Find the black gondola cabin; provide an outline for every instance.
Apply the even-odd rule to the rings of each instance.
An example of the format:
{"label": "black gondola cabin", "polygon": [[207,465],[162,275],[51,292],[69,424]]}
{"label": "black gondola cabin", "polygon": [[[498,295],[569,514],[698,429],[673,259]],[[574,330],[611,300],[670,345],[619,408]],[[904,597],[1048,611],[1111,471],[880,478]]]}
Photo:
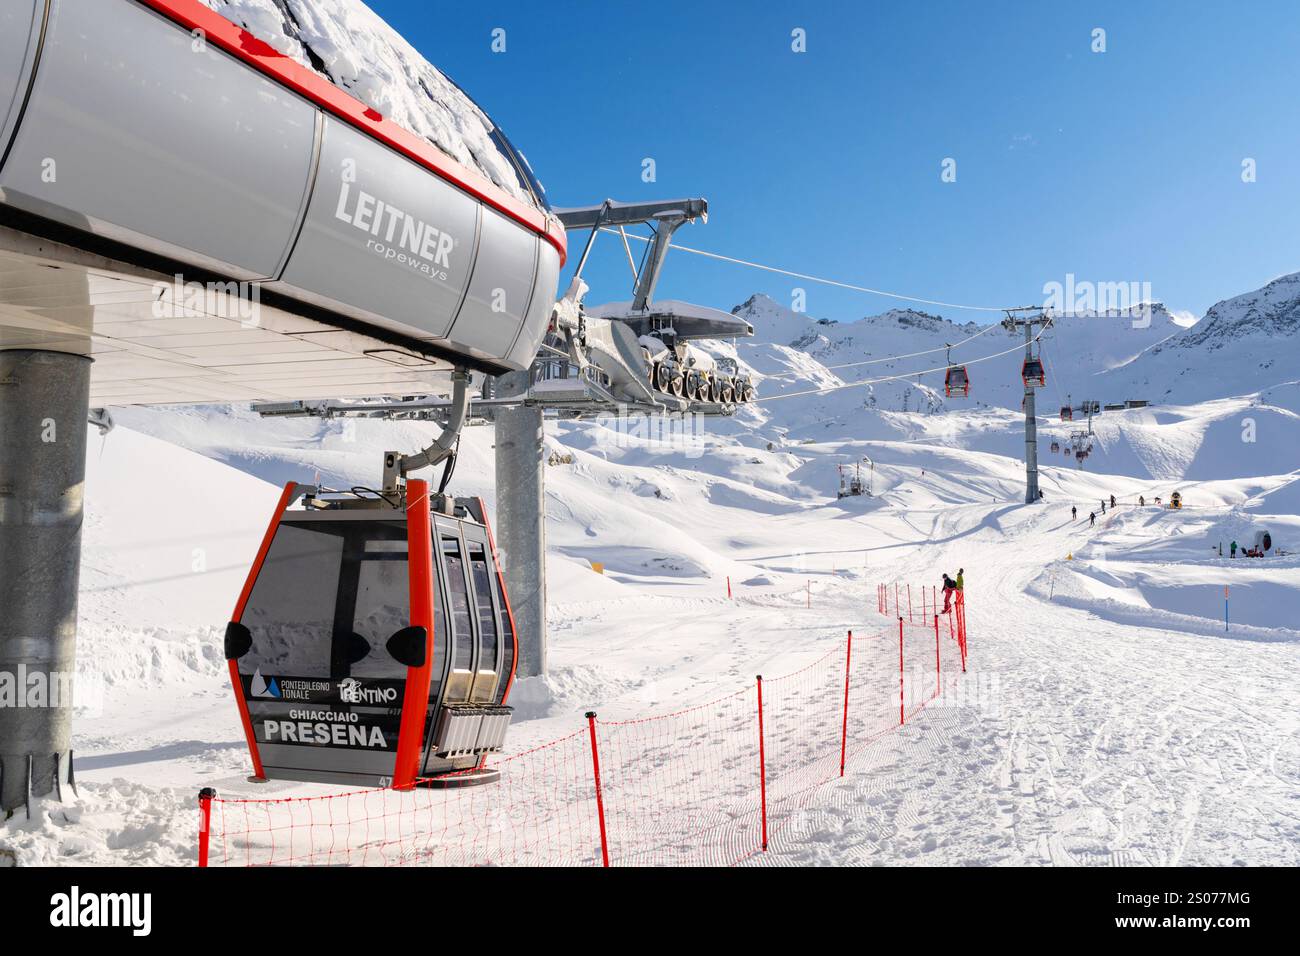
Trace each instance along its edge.
{"label": "black gondola cabin", "polygon": [[256,777],[406,788],[419,781],[441,786],[488,781],[496,774],[483,768],[484,755],[501,750],[511,711],[506,705],[517,659],[516,631],[482,500],[430,496],[426,482],[413,480],[402,491],[379,496],[338,495],[291,483],[285,488],[227,629],[225,651]]}

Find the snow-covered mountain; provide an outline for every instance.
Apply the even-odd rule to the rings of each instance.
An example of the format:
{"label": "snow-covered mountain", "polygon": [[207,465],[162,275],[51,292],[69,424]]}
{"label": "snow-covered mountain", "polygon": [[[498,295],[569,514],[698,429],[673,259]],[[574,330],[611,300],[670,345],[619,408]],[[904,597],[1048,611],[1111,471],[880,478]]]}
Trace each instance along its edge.
{"label": "snow-covered mountain", "polygon": [[1276,384],[1300,380],[1300,272],[1277,278],[1258,290],[1233,297],[1215,304],[1198,323],[1147,350],[1127,367],[1116,372],[1135,388],[1141,389],[1158,401],[1186,403],[1253,392]]}
{"label": "snow-covered mountain", "polygon": [[[1009,332],[997,324],[957,323],[940,316],[909,309],[897,309],[844,324],[791,311],[766,296],[755,295],[733,311],[755,325],[755,339],[739,343],[739,357],[763,377],[762,394],[767,397],[826,387],[837,389],[816,397],[810,421],[844,417],[862,409],[935,413],[951,410],[992,407],[1019,410],[1024,391],[1020,373],[1024,358],[1023,334]],[[1146,350],[1180,333],[1183,329],[1162,305],[1152,307],[1149,322],[1118,315],[1062,315],[1034,347],[1042,355],[1048,370],[1048,386],[1040,392],[1039,407],[1045,413],[1088,398],[1107,403],[1146,398],[1125,381],[1104,381],[1104,374],[1132,363]],[[949,344],[953,363],[966,365],[972,386],[969,398],[945,397],[943,386]]]}
{"label": "snow-covered mountain", "polygon": [[[765,394],[886,379],[825,394],[819,413],[841,416],[859,408],[935,412],[957,408],[994,406],[1019,410],[1023,393],[1019,378],[1022,338],[1001,328],[900,308],[850,322],[821,319],[790,310],[764,295],[754,295],[732,311],[755,325],[755,338],[740,345],[740,356],[767,378]],[[1300,273],[1280,277],[1261,289],[1219,302],[1191,326],[1155,302],[1140,319],[1127,314],[1070,314],[1059,316],[1040,341],[1049,381],[1039,395],[1039,410],[1090,398],[1111,405],[1134,399],[1163,404],[1181,404],[1251,394],[1273,386],[1300,380],[1300,351],[1293,345],[1300,328]],[[943,397],[944,345],[953,343],[952,362],[967,365],[973,387],[967,400]],[[793,351],[815,360],[812,366]]]}

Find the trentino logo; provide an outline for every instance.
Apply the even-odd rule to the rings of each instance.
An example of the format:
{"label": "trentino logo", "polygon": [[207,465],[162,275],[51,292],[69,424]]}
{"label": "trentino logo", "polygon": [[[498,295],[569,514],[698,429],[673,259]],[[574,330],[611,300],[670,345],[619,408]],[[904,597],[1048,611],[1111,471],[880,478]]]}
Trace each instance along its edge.
{"label": "trentino logo", "polygon": [[393,703],[398,697],[397,689],[390,687],[367,687],[355,678],[344,678],[339,683],[339,695],[341,703],[379,705]]}

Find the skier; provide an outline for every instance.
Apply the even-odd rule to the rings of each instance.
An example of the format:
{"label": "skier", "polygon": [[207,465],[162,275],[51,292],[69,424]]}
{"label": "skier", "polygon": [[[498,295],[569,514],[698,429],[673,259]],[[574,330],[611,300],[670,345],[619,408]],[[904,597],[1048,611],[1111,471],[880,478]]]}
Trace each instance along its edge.
{"label": "skier", "polygon": [[1237,543],[1234,539],[1230,545],[1230,557],[1235,558],[1238,547]]}
{"label": "skier", "polygon": [[1110,505],[1113,510],[1116,506],[1116,500],[1113,494],[1110,497]]}
{"label": "skier", "polygon": [[955,585],[957,591],[964,591],[964,569],[960,567],[956,578]]}
{"label": "skier", "polygon": [[1140,494],[1139,499],[1140,506],[1145,506],[1145,497],[1141,495]]}
{"label": "skier", "polygon": [[1096,518],[1096,513],[1094,512],[1089,514],[1090,523],[1090,527],[1094,526]]}
{"label": "skier", "polygon": [[1077,506],[1072,506],[1071,510],[1072,516],[1072,521],[1077,520]]}
{"label": "skier", "polygon": [[956,584],[945,572],[942,574],[943,584],[944,606],[941,613],[949,613],[952,596],[956,588]]}
{"label": "skier", "polygon": [[1106,503],[1104,499],[1102,499],[1101,504],[1101,513],[1104,514],[1106,513]]}

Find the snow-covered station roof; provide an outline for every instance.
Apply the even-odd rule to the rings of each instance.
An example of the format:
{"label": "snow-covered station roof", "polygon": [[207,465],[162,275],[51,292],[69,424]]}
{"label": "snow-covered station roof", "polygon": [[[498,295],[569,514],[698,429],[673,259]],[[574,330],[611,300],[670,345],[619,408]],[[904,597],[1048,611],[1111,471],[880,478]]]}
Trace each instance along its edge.
{"label": "snow-covered station roof", "polygon": [[402,127],[433,144],[457,162],[476,171],[519,200],[543,208],[546,197],[523,156],[481,108],[469,96],[360,0],[201,0],[209,8],[321,76]]}

